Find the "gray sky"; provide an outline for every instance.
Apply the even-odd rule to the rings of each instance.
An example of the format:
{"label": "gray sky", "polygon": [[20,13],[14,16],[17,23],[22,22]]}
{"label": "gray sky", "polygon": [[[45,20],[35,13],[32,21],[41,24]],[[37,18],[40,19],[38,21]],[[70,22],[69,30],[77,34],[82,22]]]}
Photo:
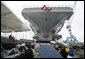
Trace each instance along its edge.
{"label": "gray sky", "polygon": [[[21,21],[25,23],[29,26],[29,22],[23,18],[23,16],[21,14],[22,9],[26,7],[30,8],[31,7],[42,7],[43,5],[52,6],[50,7],[61,6],[69,6],[73,7],[74,2],[72,1],[1,1],[6,4],[9,9],[11,9],[12,12],[16,15],[17,15],[17,16]],[[71,26],[72,24],[72,30],[73,36],[74,34],[76,38],[77,36],[78,41],[84,42],[84,1],[78,1],[75,9],[73,20]],[[24,33],[20,34],[16,34],[18,35],[14,34],[15,35],[17,39],[23,38],[27,38],[32,39],[32,36],[35,34],[31,31],[28,31],[28,33],[24,32],[26,33],[22,34]],[[59,33],[60,34],[64,35],[63,36],[63,40],[66,40],[66,37],[70,35],[69,34],[66,28],[66,24],[68,23],[65,23],[63,28],[62,29]]]}

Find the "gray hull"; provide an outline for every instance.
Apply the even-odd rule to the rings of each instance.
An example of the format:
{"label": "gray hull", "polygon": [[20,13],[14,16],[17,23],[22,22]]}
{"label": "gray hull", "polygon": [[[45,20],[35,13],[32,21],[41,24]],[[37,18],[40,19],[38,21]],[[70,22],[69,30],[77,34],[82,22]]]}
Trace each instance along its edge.
{"label": "gray hull", "polygon": [[61,28],[63,27],[65,20],[69,20],[69,19],[73,13],[73,9],[68,7],[50,7],[53,9],[51,11],[43,10],[40,8],[26,8],[22,10],[22,14],[24,18],[28,20],[30,23],[30,25],[33,30],[38,37],[37,40],[44,41],[48,41],[52,40],[52,35],[55,34],[56,31],[58,33]]}

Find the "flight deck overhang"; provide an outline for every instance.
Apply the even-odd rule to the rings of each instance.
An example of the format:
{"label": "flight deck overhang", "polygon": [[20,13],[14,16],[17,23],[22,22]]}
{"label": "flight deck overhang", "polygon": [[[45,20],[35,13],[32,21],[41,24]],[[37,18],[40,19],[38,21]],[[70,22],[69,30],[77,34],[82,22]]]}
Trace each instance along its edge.
{"label": "flight deck overhang", "polygon": [[[56,27],[55,31],[59,31],[64,24],[65,20],[69,20],[70,16],[71,17],[73,13],[73,9],[69,7],[48,7],[51,8],[51,11],[43,10],[40,8],[24,8],[22,11],[22,13],[23,17],[29,21],[32,27],[35,32],[39,32],[39,35],[41,37],[40,35],[49,35],[54,29]],[[62,25],[62,26],[61,27],[61,25]]]}
{"label": "flight deck overhang", "polygon": [[[53,9],[50,11],[43,10],[40,8],[27,8],[23,9],[22,14],[24,17],[26,19],[32,23],[34,23],[38,26],[40,30],[44,32],[48,32],[51,31],[51,27],[52,28],[60,22],[60,21],[67,20],[70,18],[73,13],[73,9],[69,7],[50,7]],[[62,21],[61,23],[63,23]]]}

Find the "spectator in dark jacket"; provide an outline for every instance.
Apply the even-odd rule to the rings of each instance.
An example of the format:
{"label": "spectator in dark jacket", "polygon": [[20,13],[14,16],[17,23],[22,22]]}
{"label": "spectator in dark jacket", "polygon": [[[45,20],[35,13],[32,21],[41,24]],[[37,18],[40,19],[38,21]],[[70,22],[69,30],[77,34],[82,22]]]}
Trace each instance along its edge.
{"label": "spectator in dark jacket", "polygon": [[25,53],[28,58],[33,58],[33,52],[31,48],[31,45],[29,44],[26,45],[26,49]]}
{"label": "spectator in dark jacket", "polygon": [[61,50],[60,53],[63,57],[63,58],[67,58],[67,52],[66,52],[64,47],[60,47]]}

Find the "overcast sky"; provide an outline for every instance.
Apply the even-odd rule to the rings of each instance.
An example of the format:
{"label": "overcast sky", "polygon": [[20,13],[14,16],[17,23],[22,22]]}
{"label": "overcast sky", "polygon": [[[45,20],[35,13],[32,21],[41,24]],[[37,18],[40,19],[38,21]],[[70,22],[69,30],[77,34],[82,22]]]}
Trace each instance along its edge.
{"label": "overcast sky", "polygon": [[[74,5],[74,1],[68,1],[70,2],[66,1],[1,1],[5,4],[6,4],[7,7],[16,15],[17,15],[18,18],[23,22],[27,22],[28,27],[29,26],[29,22],[23,18],[23,16],[21,14],[22,9],[24,8],[37,7],[42,7],[44,5],[53,7],[60,6],[69,6],[73,7]],[[71,26],[72,24],[72,32],[74,36],[75,34],[75,37],[79,40],[77,41],[84,42],[84,2],[82,1],[77,1],[77,4],[75,9],[74,16],[72,19],[73,19],[72,22]],[[17,39],[24,38],[22,37],[32,39],[32,36],[35,34],[31,31],[28,31],[28,33],[25,32],[23,35],[23,33],[21,34],[16,34],[18,35],[14,34],[15,35]],[[62,29],[59,33],[60,34],[62,34],[63,38],[63,40],[66,40],[66,37],[70,35],[69,34],[66,28],[67,23],[65,21],[64,27]]]}

